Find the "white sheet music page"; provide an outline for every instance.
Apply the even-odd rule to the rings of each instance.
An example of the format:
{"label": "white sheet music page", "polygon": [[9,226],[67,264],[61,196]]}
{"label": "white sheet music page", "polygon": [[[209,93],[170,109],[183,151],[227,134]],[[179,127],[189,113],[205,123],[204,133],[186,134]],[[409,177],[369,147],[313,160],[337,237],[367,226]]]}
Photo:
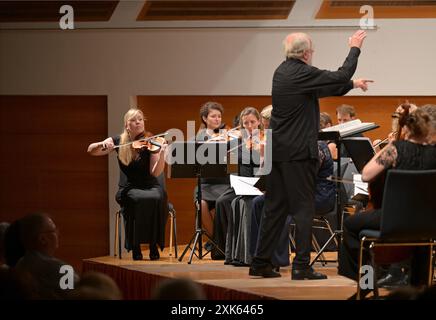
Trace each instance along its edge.
{"label": "white sheet music page", "polygon": [[361,120],[357,119],[350,121],[340,124],[322,129],[323,132],[335,131],[339,131],[339,132],[341,136],[351,134],[360,130],[371,127],[375,125],[375,123],[371,122],[361,122]]}
{"label": "white sheet music page", "polygon": [[360,194],[369,195],[368,190],[368,183],[362,181],[361,176],[361,174],[355,174],[353,175],[354,189],[354,195]]}
{"label": "white sheet music page", "polygon": [[235,175],[230,175],[230,182],[231,186],[234,190],[236,195],[251,195],[255,196],[264,194],[257,188],[253,186],[259,179],[259,177],[243,177]]}

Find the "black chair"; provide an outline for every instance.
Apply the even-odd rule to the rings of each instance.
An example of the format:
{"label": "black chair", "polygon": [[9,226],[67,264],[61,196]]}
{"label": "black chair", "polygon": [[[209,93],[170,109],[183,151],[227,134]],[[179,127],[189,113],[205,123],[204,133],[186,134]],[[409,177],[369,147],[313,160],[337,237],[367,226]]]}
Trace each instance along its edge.
{"label": "black chair", "polygon": [[[376,260],[375,251],[374,249],[378,247],[399,246],[425,246],[429,248],[428,253],[430,258],[428,268],[428,278],[427,285],[431,285],[433,276],[433,268],[434,248],[436,236],[436,204],[435,197],[436,175],[436,170],[411,171],[409,170],[389,170],[387,174],[384,190],[380,230],[362,230],[359,235],[361,240],[358,271],[362,268],[364,251],[369,253],[370,260],[374,271],[374,297],[378,297]],[[362,294],[360,284],[361,276],[359,272],[357,287],[356,298],[360,299]],[[366,293],[372,290],[367,289]]]}
{"label": "black chair", "polygon": [[[122,217],[124,213],[124,207],[120,204],[120,209],[116,212],[115,219],[114,244],[114,255],[116,258],[118,250],[118,255],[119,259],[122,259],[122,254],[121,235],[122,229],[121,227]],[[176,211],[172,203],[168,201],[168,212],[170,220],[170,235],[169,256],[172,256],[173,240],[174,238],[174,245],[175,257],[178,258],[177,239],[176,212]],[[166,191],[166,186],[164,173],[163,173],[157,177],[157,179],[162,188]]]}
{"label": "black chair", "polygon": [[[321,262],[322,265],[326,265],[329,262],[337,262],[337,259],[333,260],[327,260],[324,254],[326,250],[337,251],[339,245],[338,240],[342,235],[342,225],[339,225],[339,221],[337,213],[338,203],[338,198],[337,198],[333,209],[329,212],[315,215],[313,221],[312,246],[317,254],[310,264],[311,268],[315,262]],[[357,211],[361,209],[362,205],[359,201],[355,201],[350,198],[353,192],[351,184],[339,183],[339,191],[336,195],[336,197],[340,197],[340,211],[341,217],[340,221],[343,221],[346,214],[351,211]],[[357,170],[348,157],[341,160],[341,179],[345,179],[347,181],[352,181],[353,175]],[[335,161],[333,176],[337,177],[337,164]],[[322,241],[322,245],[320,244],[321,236],[323,238],[328,237],[328,239]],[[323,234],[319,232],[323,230]]]}

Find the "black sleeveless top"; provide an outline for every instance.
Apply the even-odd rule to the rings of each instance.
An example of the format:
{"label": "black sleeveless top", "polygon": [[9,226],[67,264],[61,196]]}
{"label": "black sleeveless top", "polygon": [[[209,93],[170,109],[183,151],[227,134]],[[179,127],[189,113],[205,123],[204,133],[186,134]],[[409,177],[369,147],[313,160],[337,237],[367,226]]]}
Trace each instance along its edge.
{"label": "black sleeveless top", "polygon": [[[150,157],[151,153],[145,148],[140,150],[138,158],[134,160],[127,166],[122,163],[118,157],[118,162],[120,170],[120,174],[119,185],[120,189],[130,189],[135,188],[142,189],[146,189],[159,184],[157,180],[154,176],[150,174]],[[120,136],[112,137],[115,145],[118,145],[120,142]],[[116,149],[118,154],[119,149]]]}
{"label": "black sleeveless top", "polygon": [[412,170],[425,170],[436,169],[436,145],[424,145],[418,144],[408,141],[395,141],[393,143],[397,150],[397,157],[396,162],[395,169]]}

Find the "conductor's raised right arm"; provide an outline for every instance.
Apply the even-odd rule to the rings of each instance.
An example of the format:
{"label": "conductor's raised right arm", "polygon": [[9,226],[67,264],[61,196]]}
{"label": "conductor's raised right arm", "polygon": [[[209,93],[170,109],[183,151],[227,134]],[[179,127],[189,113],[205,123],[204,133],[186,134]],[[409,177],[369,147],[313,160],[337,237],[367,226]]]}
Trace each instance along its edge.
{"label": "conductor's raised right arm", "polygon": [[108,138],[100,142],[91,143],[88,147],[87,151],[89,155],[96,156],[101,156],[109,154],[110,152],[114,150],[114,142],[112,138],[108,136]]}

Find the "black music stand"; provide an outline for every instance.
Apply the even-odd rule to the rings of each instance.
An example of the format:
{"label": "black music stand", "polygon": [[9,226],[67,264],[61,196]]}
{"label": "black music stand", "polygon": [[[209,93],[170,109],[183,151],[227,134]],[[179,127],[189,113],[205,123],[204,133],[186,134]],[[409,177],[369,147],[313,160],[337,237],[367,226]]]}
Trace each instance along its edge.
{"label": "black music stand", "polygon": [[[203,142],[190,141],[186,142],[175,142],[171,144],[170,149],[171,158],[169,168],[169,174],[170,178],[197,178],[196,208],[195,225],[195,231],[190,241],[179,258],[181,262],[188,249],[192,249],[187,264],[191,264],[194,253],[200,260],[205,256],[214,248],[224,255],[224,253],[214,241],[208,233],[202,228],[201,211],[201,202],[202,198],[201,187],[201,178],[219,178],[227,176],[227,143],[209,143]],[[212,248],[203,255],[202,248],[202,237],[204,234],[212,244]],[[194,251],[198,250],[198,254]]]}

